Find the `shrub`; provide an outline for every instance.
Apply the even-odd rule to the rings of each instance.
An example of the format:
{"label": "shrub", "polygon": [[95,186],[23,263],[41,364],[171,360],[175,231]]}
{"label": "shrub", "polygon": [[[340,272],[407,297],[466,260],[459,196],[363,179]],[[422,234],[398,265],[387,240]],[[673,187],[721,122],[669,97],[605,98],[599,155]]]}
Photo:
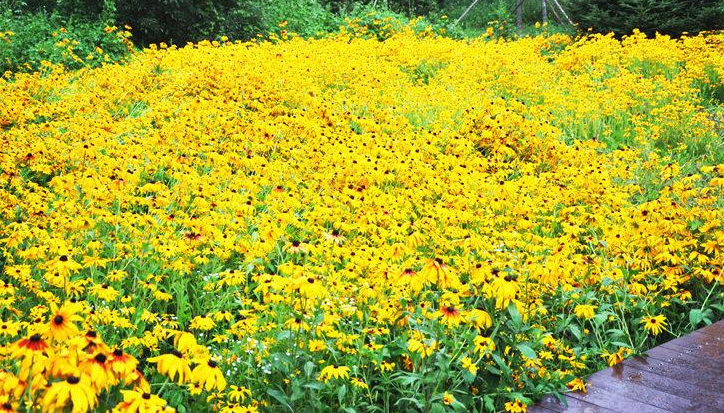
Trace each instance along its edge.
{"label": "shrub", "polygon": [[[337,21],[331,12],[316,0],[269,0],[261,2],[263,6],[262,15],[262,25],[268,31],[276,31],[280,29],[289,31],[297,33],[303,36],[314,36],[323,32],[328,32],[337,27],[336,23]],[[285,27],[280,28],[280,24]]]}
{"label": "shrub", "polygon": [[73,69],[84,67],[95,67],[104,63],[117,61],[126,56],[132,47],[129,32],[110,26],[75,21],[71,20],[64,24],[62,19],[57,15],[50,15],[42,13],[14,15],[10,12],[0,13],[0,72],[11,71],[30,71],[39,69],[47,62],[55,64],[63,64],[66,68]]}

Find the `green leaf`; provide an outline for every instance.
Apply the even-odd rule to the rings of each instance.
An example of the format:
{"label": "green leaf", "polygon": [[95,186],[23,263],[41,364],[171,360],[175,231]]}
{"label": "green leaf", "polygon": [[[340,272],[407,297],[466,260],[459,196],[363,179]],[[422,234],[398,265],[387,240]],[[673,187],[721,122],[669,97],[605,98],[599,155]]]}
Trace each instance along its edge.
{"label": "green leaf", "polygon": [[490,396],[487,395],[483,397],[484,404],[486,411],[493,412],[495,412],[495,406],[494,399]]}
{"label": "green leaf", "polygon": [[514,303],[510,303],[507,309],[511,317],[511,320],[515,326],[520,326],[522,323],[522,317]]}
{"label": "green leaf", "polygon": [[342,385],[338,388],[337,392],[337,396],[339,404],[342,405],[343,403],[344,398],[347,392],[347,388],[346,385]]}
{"label": "green leaf", "polygon": [[537,358],[536,352],[528,345],[523,343],[517,345],[517,347],[520,351],[522,355],[523,355],[527,358],[532,360],[536,360]]}
{"label": "green leaf", "polygon": [[501,370],[507,375],[510,375],[512,371],[510,368],[503,360],[498,354],[492,354],[493,359]]}
{"label": "green leaf", "polygon": [[321,390],[325,387],[324,386],[322,383],[316,382],[310,382],[312,383],[307,383],[302,386],[303,387],[315,390]]}
{"label": "green leaf", "polygon": [[608,333],[613,335],[617,337],[621,337],[625,336],[625,333],[620,329],[608,329],[607,332]]}
{"label": "green leaf", "polygon": [[323,322],[324,318],[324,312],[322,312],[317,316],[316,316],[313,322],[314,325],[319,325]]}
{"label": "green leaf", "polygon": [[305,375],[308,377],[312,377],[313,372],[315,368],[315,363],[309,361],[305,363],[304,368]]}
{"label": "green leaf", "polygon": [[573,324],[569,325],[569,327],[570,332],[576,337],[576,339],[580,341],[582,338],[582,334],[578,326],[577,326]]}
{"label": "green leaf", "polygon": [[408,374],[401,378],[399,381],[402,385],[408,386],[415,382],[419,380],[420,378],[419,376],[412,374]]}
{"label": "green leaf", "polygon": [[444,405],[443,405],[439,403],[433,403],[430,408],[429,412],[432,413],[445,413],[446,410],[445,409]]}
{"label": "green leaf", "polygon": [[395,406],[403,402],[412,402],[418,409],[422,409],[425,405],[420,401],[415,398],[407,397],[405,398],[400,398],[395,402]]}
{"label": "green leaf", "polygon": [[293,411],[293,409],[289,404],[287,401],[287,396],[283,393],[275,389],[269,388],[268,387],[267,392],[267,393],[275,399],[281,404],[286,407],[291,411]]}
{"label": "green leaf", "polygon": [[703,317],[702,311],[699,309],[691,309],[689,313],[689,320],[692,327],[695,327],[702,321]]}

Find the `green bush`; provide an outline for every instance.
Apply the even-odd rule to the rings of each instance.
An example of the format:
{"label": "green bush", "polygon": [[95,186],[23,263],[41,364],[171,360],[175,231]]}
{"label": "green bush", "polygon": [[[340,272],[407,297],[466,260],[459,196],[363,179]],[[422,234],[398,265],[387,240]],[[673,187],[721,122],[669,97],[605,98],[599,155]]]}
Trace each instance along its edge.
{"label": "green bush", "polygon": [[338,21],[332,13],[317,0],[249,0],[247,2],[261,4],[262,26],[266,33],[273,32],[278,32],[282,30],[293,32],[305,37],[313,36],[333,30],[338,27]]}
{"label": "green bush", "polygon": [[133,46],[129,38],[131,33],[113,26],[106,26],[102,24],[81,22],[72,20],[65,22],[57,15],[48,15],[43,13],[25,14],[17,14],[7,11],[0,14],[0,73],[7,71],[30,71],[42,69],[44,62],[63,65],[69,69],[77,69],[83,67],[95,67],[104,63],[118,61],[127,55]]}
{"label": "green bush", "polygon": [[721,28],[724,21],[724,0],[691,0],[687,1],[675,0],[571,0],[568,6],[571,17],[578,23],[581,29],[591,28],[599,32],[613,32],[620,36],[631,33],[634,29],[638,29],[650,36],[659,33],[675,36],[680,36],[683,32],[694,33]]}
{"label": "green bush", "polygon": [[[240,0],[158,0],[152,1],[122,0],[25,0],[20,8],[26,11],[58,14],[63,17],[92,22],[115,20],[117,25],[130,25],[133,29],[134,38],[141,44],[158,43],[163,42],[181,44],[191,41],[198,41],[217,31],[224,24],[224,17],[230,14],[240,4]],[[251,3],[250,0],[242,3]]]}

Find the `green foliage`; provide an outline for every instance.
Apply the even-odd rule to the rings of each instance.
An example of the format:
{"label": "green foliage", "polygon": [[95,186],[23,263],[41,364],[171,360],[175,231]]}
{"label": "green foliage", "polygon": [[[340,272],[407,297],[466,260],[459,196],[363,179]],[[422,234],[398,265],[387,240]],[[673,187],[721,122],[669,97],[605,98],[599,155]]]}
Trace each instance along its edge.
{"label": "green foliage", "polygon": [[136,41],[143,44],[164,42],[182,44],[188,41],[198,41],[220,28],[224,21],[224,17],[239,5],[238,0],[160,0],[149,2],[142,2],[131,0],[29,0],[20,5],[24,11],[57,13],[66,18],[71,18],[94,22],[115,19],[116,24],[132,26]]}
{"label": "green foliage", "polygon": [[678,36],[685,32],[694,33],[720,28],[724,19],[724,0],[693,0],[689,1],[671,0],[572,0],[568,7],[572,17],[582,29],[592,28],[599,32],[613,32],[619,35],[625,35],[631,33],[634,29],[638,29],[650,36],[656,33]]}
{"label": "green foliage", "polygon": [[321,33],[328,32],[338,27],[337,20],[333,14],[317,0],[273,0],[257,1],[249,0],[250,2],[261,4],[261,24],[266,32],[278,32],[281,30],[291,31],[303,36],[315,36]]}
{"label": "green foliage", "polygon": [[103,25],[70,20],[65,22],[57,15],[48,15],[43,13],[14,15],[10,12],[0,13],[0,73],[7,71],[30,71],[40,69],[48,63],[61,64],[70,69],[77,69],[83,67],[97,67],[104,63],[117,61],[126,56],[132,45],[128,38],[129,34],[114,27],[107,27]]}

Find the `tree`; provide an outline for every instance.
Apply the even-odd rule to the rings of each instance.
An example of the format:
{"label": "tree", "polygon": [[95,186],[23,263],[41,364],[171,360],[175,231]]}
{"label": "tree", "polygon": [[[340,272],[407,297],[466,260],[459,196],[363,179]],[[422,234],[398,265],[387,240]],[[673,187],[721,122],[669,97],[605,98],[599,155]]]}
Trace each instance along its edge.
{"label": "tree", "polygon": [[721,28],[724,21],[724,0],[571,0],[568,9],[573,20],[577,22],[581,29],[593,28],[597,32],[613,32],[620,36],[631,33],[634,29],[638,29],[650,36],[659,33],[675,36],[679,36],[685,32],[694,33]]}

